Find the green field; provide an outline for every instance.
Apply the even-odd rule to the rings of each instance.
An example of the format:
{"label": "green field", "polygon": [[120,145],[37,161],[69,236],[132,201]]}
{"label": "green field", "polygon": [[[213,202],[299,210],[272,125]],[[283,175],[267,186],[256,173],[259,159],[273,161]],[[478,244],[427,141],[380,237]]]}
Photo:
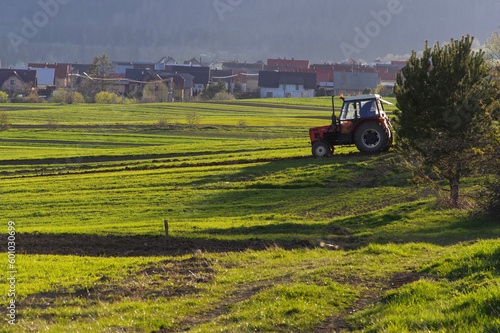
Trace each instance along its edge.
{"label": "green field", "polygon": [[[354,147],[337,148],[332,158],[312,159],[307,128],[328,124],[331,112],[330,98],[257,100],[222,103],[193,103],[110,105],[0,104],[9,117],[11,129],[0,133],[0,196],[2,200],[1,221],[4,234],[0,262],[5,272],[11,271],[7,250],[8,221],[15,222],[16,317],[15,326],[8,323],[9,282],[2,278],[0,300],[3,310],[0,332],[330,332],[346,330],[362,332],[500,332],[500,226],[497,221],[462,210],[452,210],[440,207],[433,188],[410,185],[411,176],[394,164],[392,152],[373,156],[359,154]],[[470,177],[462,183],[465,193],[476,191],[479,180]]]}

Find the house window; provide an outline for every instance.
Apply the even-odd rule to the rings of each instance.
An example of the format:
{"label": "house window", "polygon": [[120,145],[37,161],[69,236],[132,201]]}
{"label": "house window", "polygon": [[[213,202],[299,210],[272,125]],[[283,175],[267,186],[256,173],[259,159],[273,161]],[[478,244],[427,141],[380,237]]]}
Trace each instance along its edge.
{"label": "house window", "polygon": [[286,98],[291,98],[292,96],[292,94],[290,93],[286,93]]}
{"label": "house window", "polygon": [[300,85],[298,84],[296,84],[296,90],[299,90],[300,89]]}
{"label": "house window", "polygon": [[10,85],[13,85],[11,86],[15,85],[15,80],[10,80]]}
{"label": "house window", "polygon": [[273,92],[267,92],[267,98],[273,98]]}

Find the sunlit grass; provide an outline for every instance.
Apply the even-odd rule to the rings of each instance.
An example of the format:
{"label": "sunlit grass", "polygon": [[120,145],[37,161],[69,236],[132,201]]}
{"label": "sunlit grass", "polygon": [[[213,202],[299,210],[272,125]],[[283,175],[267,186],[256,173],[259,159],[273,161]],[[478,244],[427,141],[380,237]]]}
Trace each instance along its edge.
{"label": "sunlit grass", "polygon": [[[347,321],[352,331],[367,332],[474,332],[499,330],[500,297],[498,273],[500,225],[491,219],[460,210],[437,209],[433,192],[424,186],[415,188],[406,181],[412,177],[391,163],[391,153],[372,156],[357,154],[354,147],[340,147],[332,158],[312,159],[307,133],[308,126],[324,124],[331,102],[329,98],[310,99],[256,100],[231,103],[190,103],[129,105],[38,105],[28,110],[8,111],[13,124],[35,124],[37,128],[14,129],[0,133],[0,139],[17,141],[0,143],[0,191],[2,220],[16,222],[16,232],[69,237],[114,235],[126,242],[127,238],[141,236],[155,240],[165,236],[164,221],[168,221],[170,239],[181,242],[234,242],[243,244],[266,243],[267,249],[212,253],[194,249],[191,255],[155,257],[91,257],[84,254],[62,256],[16,253],[18,318],[16,327],[0,324],[0,330],[8,332],[182,331],[201,332],[314,332],[334,316]],[[200,114],[200,126],[189,127],[184,113],[193,111]],[[48,130],[45,124],[55,118],[62,124],[88,126]],[[477,181],[472,178],[464,180],[465,191],[474,190]],[[130,128],[98,127],[102,124],[131,124]],[[301,244],[300,249],[286,250],[285,244]],[[169,120],[162,129],[155,125],[161,119]],[[3,307],[8,303],[5,291],[0,297]],[[7,267],[7,255],[2,255],[0,265]],[[7,290],[7,280],[2,279],[0,285]],[[263,103],[259,107],[243,103]],[[285,106],[302,106],[303,110]],[[318,107],[326,110],[306,110]]]}

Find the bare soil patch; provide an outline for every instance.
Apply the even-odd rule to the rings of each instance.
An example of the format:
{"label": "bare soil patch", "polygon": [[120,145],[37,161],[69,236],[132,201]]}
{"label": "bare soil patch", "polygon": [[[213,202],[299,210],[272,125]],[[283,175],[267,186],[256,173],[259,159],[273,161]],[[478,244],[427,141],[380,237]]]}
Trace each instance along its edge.
{"label": "bare soil patch", "polygon": [[68,141],[46,140],[38,140],[16,139],[0,139],[0,142],[15,143],[26,143],[49,144],[56,144],[65,145],[63,144],[72,145],[92,145],[97,146],[99,145],[110,146],[161,146],[161,144],[145,144],[123,143],[101,142],[95,142],[73,141]]}
{"label": "bare soil patch", "polygon": [[272,246],[277,246],[288,250],[302,248],[311,248],[315,246],[307,241],[300,240],[271,243],[257,238],[243,241],[233,241],[206,239],[167,238],[163,236],[130,236],[73,234],[18,233],[16,237],[17,253],[24,254],[67,255],[98,257],[170,256],[180,256],[199,253],[210,253],[241,252],[249,249],[256,250],[264,250]]}

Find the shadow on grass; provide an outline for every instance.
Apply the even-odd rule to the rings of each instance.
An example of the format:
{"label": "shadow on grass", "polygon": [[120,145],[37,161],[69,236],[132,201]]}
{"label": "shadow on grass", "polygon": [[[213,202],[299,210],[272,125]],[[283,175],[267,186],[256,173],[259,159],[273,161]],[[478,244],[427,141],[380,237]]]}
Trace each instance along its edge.
{"label": "shadow on grass", "polygon": [[272,224],[252,226],[248,227],[222,228],[205,229],[197,233],[203,234],[234,235],[273,235],[283,234],[298,235],[304,235],[317,234],[325,229],[325,225],[319,224],[318,225],[297,223],[276,223]]}
{"label": "shadow on grass", "polygon": [[[350,217],[323,224],[287,223],[278,223],[260,226],[210,229],[194,233],[201,237],[211,234],[211,238],[190,238],[155,236],[137,236],[67,234],[20,233],[16,235],[16,253],[23,254],[69,255],[97,257],[176,256],[205,253],[242,252],[248,250],[258,251],[278,247],[288,250],[319,247],[322,240],[335,245],[334,249],[355,250],[371,244],[410,243],[430,243],[442,246],[446,246],[466,241],[473,241],[481,239],[492,239],[500,237],[500,224],[486,217],[463,216],[451,216],[449,219],[430,224],[425,224],[415,229],[407,229],[404,225],[404,214],[399,215],[392,212],[383,214],[379,212]],[[217,235],[226,237],[232,235],[239,239],[244,234],[247,239],[239,240],[216,239]],[[396,227],[389,232],[384,228],[392,224]],[[6,238],[3,245],[6,249]]]}
{"label": "shadow on grass", "polygon": [[[354,237],[359,236],[358,245],[366,245],[370,243],[382,244],[395,243],[429,243],[441,246],[449,246],[460,242],[473,241],[481,239],[494,239],[500,237],[500,223],[491,218],[464,213],[449,211],[438,211],[427,209],[426,202],[418,202],[413,204],[413,209],[398,212],[398,206],[392,207],[384,210],[336,220],[339,225],[349,229]],[[399,207],[412,207],[410,203]],[[419,210],[420,205],[423,209]]]}
{"label": "shadow on grass", "polygon": [[[129,236],[107,235],[65,234],[19,233],[16,237],[16,254],[69,255],[97,257],[177,256],[181,256],[193,254],[208,253],[240,252],[248,250],[263,250],[276,246],[289,250],[301,248],[313,248],[312,244],[307,241],[301,240],[278,241],[274,242],[255,239],[233,241],[229,240],[206,239],[157,236]],[[1,245],[6,249],[6,238]]]}

